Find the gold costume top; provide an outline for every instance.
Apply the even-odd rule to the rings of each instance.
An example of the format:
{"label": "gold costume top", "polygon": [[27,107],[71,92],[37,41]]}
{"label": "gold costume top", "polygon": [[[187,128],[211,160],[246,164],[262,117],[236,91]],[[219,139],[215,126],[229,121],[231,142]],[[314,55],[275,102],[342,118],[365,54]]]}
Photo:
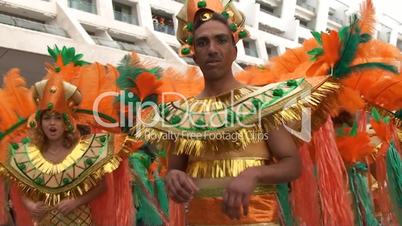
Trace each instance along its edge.
{"label": "gold costume top", "polygon": [[[0,174],[3,174],[16,184],[26,197],[34,201],[42,201],[51,208],[57,205],[62,200],[81,196],[96,186],[105,174],[113,171],[119,166],[120,158],[114,154],[111,136],[107,134],[97,134],[83,137],[61,163],[54,164],[45,159],[39,149],[30,143],[29,139],[25,139],[23,143],[11,145],[9,161],[0,164]],[[68,216],[64,216],[55,209],[51,210],[39,224],[42,225],[91,225],[90,212],[88,206],[85,205],[71,212]]]}
{"label": "gold costume top", "polygon": [[268,132],[287,122],[301,121],[303,108],[309,108],[315,118],[311,123],[318,125],[322,119],[327,118],[323,112],[327,111],[334,93],[340,87],[335,83],[329,81],[327,77],[317,77],[313,79],[296,79],[272,84],[262,87],[245,87],[211,98],[191,98],[161,105],[158,110],[149,114],[142,124],[138,125],[133,132],[137,138],[167,148],[171,154],[179,155],[184,154],[189,156],[187,172],[194,180],[200,189],[190,204],[188,218],[190,225],[274,225],[278,223],[275,187],[271,185],[258,185],[250,200],[250,214],[239,221],[230,220],[221,214],[220,206],[224,189],[231,178],[238,176],[242,171],[249,167],[267,165],[273,160],[266,144]]}

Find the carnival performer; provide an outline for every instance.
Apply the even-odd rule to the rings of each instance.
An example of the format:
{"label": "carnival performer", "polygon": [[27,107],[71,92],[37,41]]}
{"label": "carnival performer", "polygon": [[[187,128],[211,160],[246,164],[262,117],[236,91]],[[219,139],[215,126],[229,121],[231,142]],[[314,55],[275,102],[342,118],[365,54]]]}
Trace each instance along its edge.
{"label": "carnival performer", "polygon": [[[256,69],[244,72],[236,78],[248,84],[265,86],[260,88],[239,83],[233,77],[231,66],[236,57],[235,42],[249,35],[244,28],[244,17],[230,1],[201,1],[186,1],[178,16],[179,24],[177,35],[182,45],[180,55],[193,58],[203,73],[204,87],[177,77],[169,84],[177,91],[181,81],[186,81],[188,94],[200,91],[195,97],[163,104],[155,111],[146,116],[144,122],[133,129],[133,135],[148,142],[166,147],[169,152],[169,171],[166,181],[171,198],[186,205],[187,211],[185,215],[189,225],[253,225],[257,224],[276,225],[281,223],[287,225],[299,224],[314,225],[350,225],[362,223],[353,214],[353,201],[348,188],[345,165],[336,144],[334,127],[330,115],[336,115],[342,106],[338,95],[345,95],[343,82],[352,73],[372,71],[395,74],[397,70],[394,64],[374,57],[368,61],[356,59],[356,54],[364,54],[363,45],[371,39],[355,16],[341,32],[313,33],[317,41],[307,42],[308,47],[292,50],[271,63],[265,71]],[[296,135],[302,141],[298,153],[291,137],[283,130],[283,125],[290,122],[302,132]],[[303,108],[311,110],[310,118],[313,131],[307,130],[311,136],[304,136],[303,129],[307,125],[295,126],[296,122],[304,121]],[[290,181],[298,176],[300,167],[299,152],[303,163],[301,177],[291,183],[292,193],[286,184],[272,185]],[[254,134],[269,134],[268,139]],[[309,61],[310,54],[317,61]],[[268,76],[275,72],[279,72],[272,78]],[[363,222],[373,222],[368,217]],[[289,151],[283,156],[281,150]],[[278,171],[287,171],[285,176]],[[163,79],[168,80],[166,72]]]}
{"label": "carnival performer", "polygon": [[[117,91],[116,79],[119,75],[114,68],[96,63],[88,64],[81,60],[82,54],[76,54],[73,48],[62,48],[61,50],[57,48],[48,50],[54,58],[57,65],[48,68],[48,74],[44,80],[35,83],[31,90],[25,87],[25,82],[17,69],[11,70],[4,78],[4,88],[0,90],[2,110],[0,115],[1,125],[1,154],[0,171],[3,181],[9,181],[11,188],[10,194],[17,225],[133,225],[133,209],[127,155],[143,144],[132,142],[122,146],[122,137],[119,126],[104,132],[81,135],[77,127],[78,123],[95,131],[104,131],[108,129],[97,122],[92,114],[94,101],[99,94],[108,91]],[[96,112],[104,121],[113,122],[118,119],[117,111],[114,107],[114,96],[103,100]],[[0,200],[0,204],[5,205],[8,200]]]}
{"label": "carnival performer", "polygon": [[[275,184],[286,183],[297,178],[300,173],[301,164],[299,154],[294,140],[284,127],[284,123],[298,120],[299,107],[295,106],[282,112],[273,109],[281,109],[285,104],[286,99],[300,97],[305,89],[313,89],[313,94],[299,104],[312,107],[318,115],[321,110],[320,97],[324,97],[335,90],[325,78],[309,81],[302,79],[272,85],[261,88],[246,86],[236,81],[231,68],[237,53],[235,45],[239,39],[247,37],[248,33],[244,28],[244,18],[232,3],[225,4],[220,1],[186,1],[182,10],[178,16],[179,20],[178,39],[184,44],[180,51],[182,56],[191,56],[203,72],[205,84],[204,90],[198,96],[185,100],[161,105],[157,111],[149,114],[143,124],[137,126],[132,133],[136,136],[154,144],[158,144],[168,148],[169,154],[168,166],[169,170],[166,179],[169,195],[178,203],[188,203],[187,221],[189,225],[252,225],[259,224],[276,225],[280,224],[279,207],[277,203],[277,188]],[[287,184],[278,187],[287,196]],[[168,139],[166,135],[173,134],[174,138]],[[145,125],[154,122],[152,127]]]}

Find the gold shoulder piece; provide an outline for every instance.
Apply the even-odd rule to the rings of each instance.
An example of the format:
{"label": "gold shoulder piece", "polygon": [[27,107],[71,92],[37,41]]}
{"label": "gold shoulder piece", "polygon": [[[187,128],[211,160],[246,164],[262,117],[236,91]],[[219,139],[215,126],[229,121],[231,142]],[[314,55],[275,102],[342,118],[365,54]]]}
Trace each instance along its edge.
{"label": "gold shoulder piece", "polygon": [[[328,113],[335,104],[336,91],[340,88],[339,83],[329,80],[328,76],[308,79],[301,78],[267,85],[243,95],[231,102],[225,102],[215,100],[205,100],[208,106],[215,106],[208,109],[204,107],[200,108],[173,103],[162,105],[158,111],[152,113],[143,124],[138,124],[134,131],[135,137],[151,143],[164,143],[172,148],[175,153],[199,156],[204,152],[210,151],[214,152],[226,149],[244,149],[250,144],[264,140],[263,132],[268,132],[286,123],[301,121],[303,109],[311,109],[313,126],[317,126],[326,118]],[[185,104],[201,105],[199,101],[195,100]]]}

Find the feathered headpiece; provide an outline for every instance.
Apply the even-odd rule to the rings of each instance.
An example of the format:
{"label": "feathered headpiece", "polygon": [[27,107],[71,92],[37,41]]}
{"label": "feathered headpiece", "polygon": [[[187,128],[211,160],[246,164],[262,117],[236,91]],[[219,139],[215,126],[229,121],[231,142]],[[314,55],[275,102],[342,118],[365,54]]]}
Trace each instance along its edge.
{"label": "feathered headpiece", "polygon": [[237,10],[235,6],[231,0],[187,0],[177,16],[178,22],[178,27],[176,35],[178,40],[183,46],[179,49],[179,55],[183,57],[190,56],[193,54],[193,25],[197,15],[200,17],[202,21],[207,21],[211,19],[213,13],[217,13],[222,15],[227,18],[229,27],[232,31],[235,42],[237,43],[240,39],[248,37],[248,33],[244,27],[245,25],[245,17],[241,12]]}
{"label": "feathered headpiece", "polygon": [[56,45],[54,49],[48,47],[48,51],[55,61],[55,69],[49,68],[47,77],[43,80],[35,83],[32,88],[32,96],[36,105],[36,113],[29,118],[28,123],[29,127],[33,128],[37,127],[41,114],[47,110],[57,112],[63,114],[63,119],[67,127],[67,130],[71,132],[75,130],[76,125],[72,116],[72,112],[73,108],[77,108],[81,102],[81,95],[77,87],[69,82],[66,82],[77,76],[81,65],[88,64],[81,60],[83,54],[76,54],[74,48],[68,48],[64,47],[60,50]]}
{"label": "feathered headpiece", "polygon": [[81,100],[81,96],[76,86],[64,81],[59,75],[55,74],[51,75],[49,79],[43,80],[34,84],[33,89],[33,97],[37,106],[37,110],[35,116],[29,119],[29,126],[32,128],[36,127],[42,113],[47,110],[57,112],[62,114],[65,123],[68,131],[73,131],[75,128],[75,124],[72,117],[72,108],[76,107],[80,104]]}

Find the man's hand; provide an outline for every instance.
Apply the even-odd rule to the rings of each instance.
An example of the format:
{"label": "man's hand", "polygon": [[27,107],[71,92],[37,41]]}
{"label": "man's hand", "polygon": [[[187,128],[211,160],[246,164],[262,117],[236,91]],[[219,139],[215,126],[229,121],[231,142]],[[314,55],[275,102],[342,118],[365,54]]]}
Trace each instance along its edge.
{"label": "man's hand", "polygon": [[243,209],[243,214],[244,216],[248,215],[249,199],[250,194],[253,192],[256,186],[257,180],[256,172],[253,168],[249,168],[243,172],[238,176],[231,181],[226,188],[223,197],[223,207],[222,211],[228,216],[232,219],[240,219],[241,213],[241,206]]}
{"label": "man's hand", "polygon": [[187,202],[191,200],[194,194],[194,193],[198,191],[197,187],[192,180],[185,172],[178,170],[170,170],[166,177],[166,181],[167,187],[169,194],[173,200],[179,203],[183,203]]}
{"label": "man's hand", "polygon": [[23,201],[29,212],[30,212],[34,219],[38,220],[39,221],[44,217],[49,210],[49,207],[44,204],[46,203],[42,202],[34,202],[30,200],[27,199]]}
{"label": "man's hand", "polygon": [[77,208],[81,205],[81,201],[80,203],[79,199],[75,199],[71,198],[73,199],[66,199],[60,202],[57,206],[58,211],[62,213],[63,215],[67,215],[72,211]]}

